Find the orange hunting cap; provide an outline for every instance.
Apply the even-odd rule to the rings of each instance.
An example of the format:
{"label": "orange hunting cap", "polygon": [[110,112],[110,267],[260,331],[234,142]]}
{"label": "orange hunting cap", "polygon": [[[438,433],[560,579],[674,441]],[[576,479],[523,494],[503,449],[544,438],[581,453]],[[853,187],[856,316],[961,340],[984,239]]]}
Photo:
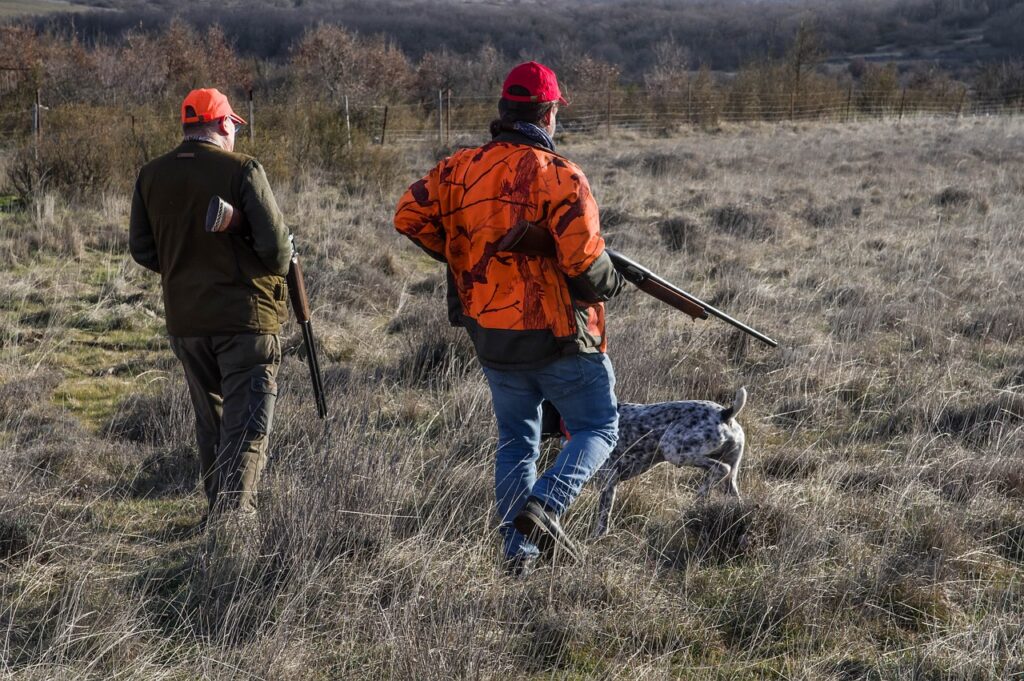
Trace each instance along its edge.
{"label": "orange hunting cap", "polygon": [[236,124],[246,125],[246,121],[233,112],[226,96],[214,88],[192,90],[183,101],[181,111],[181,123],[205,123],[227,117],[231,118]]}

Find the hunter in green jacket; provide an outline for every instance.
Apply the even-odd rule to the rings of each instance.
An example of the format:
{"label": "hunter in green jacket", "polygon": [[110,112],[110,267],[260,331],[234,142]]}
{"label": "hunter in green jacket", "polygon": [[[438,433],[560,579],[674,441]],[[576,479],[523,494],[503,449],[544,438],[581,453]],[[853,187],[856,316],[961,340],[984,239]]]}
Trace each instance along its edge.
{"label": "hunter in green jacket", "polygon": [[[183,364],[196,416],[197,439],[204,486],[211,511],[223,507],[255,512],[257,485],[265,460],[277,389],[276,378],[281,358],[279,331],[287,315],[286,277],[291,251],[288,232],[262,167],[254,158],[233,152],[236,128],[246,123],[233,112],[226,97],[215,89],[192,90],[182,104],[183,141],[177,148],[143,166],[137,179],[131,208],[129,246],[134,261],[160,275],[168,334],[173,351]],[[218,195],[242,211],[251,230],[245,234],[207,233],[204,224],[208,203]]]}

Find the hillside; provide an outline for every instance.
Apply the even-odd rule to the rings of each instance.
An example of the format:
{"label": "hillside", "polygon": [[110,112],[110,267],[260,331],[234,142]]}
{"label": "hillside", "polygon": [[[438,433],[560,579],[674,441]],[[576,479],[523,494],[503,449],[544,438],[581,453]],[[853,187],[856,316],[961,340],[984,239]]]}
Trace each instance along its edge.
{"label": "hillside", "polygon": [[715,70],[730,71],[758,58],[779,56],[787,49],[800,22],[815,25],[827,54],[840,61],[862,54],[892,54],[899,60],[935,60],[949,70],[967,69],[979,61],[1002,60],[1024,56],[1024,4],[1019,0],[885,0],[881,2],[856,2],[797,0],[758,2],[750,0],[666,2],[662,0],[597,1],[588,3],[428,2],[417,0],[386,2],[318,0],[217,3],[201,0],[184,6],[176,2],[142,2],[138,0],[87,0],[88,5],[113,10],[84,16],[44,19],[47,26],[75,27],[86,40],[110,39],[139,26],[160,30],[176,14],[199,26],[220,23],[244,54],[281,59],[302,31],[320,22],[339,24],[364,34],[384,34],[413,59],[441,49],[469,55],[490,44],[512,59],[522,52],[555,60],[566,50],[584,52],[619,66],[633,78],[651,66],[656,44],[671,39],[688,49],[691,68],[705,63]]}

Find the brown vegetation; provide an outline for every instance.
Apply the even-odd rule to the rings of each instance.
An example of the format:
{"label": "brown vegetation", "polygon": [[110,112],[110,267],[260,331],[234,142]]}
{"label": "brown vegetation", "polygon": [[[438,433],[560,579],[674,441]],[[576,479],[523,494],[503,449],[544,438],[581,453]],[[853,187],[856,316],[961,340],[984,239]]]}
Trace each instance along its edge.
{"label": "brown vegetation", "polygon": [[[578,568],[546,567],[522,584],[499,574],[490,485],[495,437],[486,387],[463,333],[445,325],[443,273],[389,227],[396,192],[435,162],[434,149],[348,144],[328,107],[310,109],[287,130],[272,108],[263,114],[255,144],[239,142],[262,159],[303,251],[334,420],[328,433],[316,421],[306,370],[295,353],[287,355],[254,555],[237,552],[218,530],[201,536],[190,415],[184,384],[162,334],[158,281],[128,261],[124,234],[133,169],[176,138],[173,114],[143,119],[111,131],[112,143],[68,136],[70,180],[33,190],[29,206],[0,217],[0,461],[0,674],[22,679],[195,677],[380,678],[1006,679],[1023,673],[1024,486],[1018,457],[1024,431],[1021,248],[1024,187],[1010,170],[1024,161],[1024,128],[1016,118],[719,126],[712,136],[691,128],[657,139],[615,130],[609,138],[569,134],[560,148],[585,168],[601,205],[608,242],[663,275],[783,341],[778,352],[740,343],[725,324],[693,322],[633,290],[609,304],[610,351],[622,400],[728,399],[739,384],[751,392],[742,420],[749,438],[741,501],[693,506],[696,472],[662,467],[621,486],[613,533],[586,548],[587,562]],[[582,538],[593,519],[596,495],[589,489],[565,521]],[[33,150],[0,152],[0,166],[17,175]],[[57,169],[69,161],[41,147],[40,162]],[[89,130],[85,118],[69,118],[64,130]],[[284,345],[296,348],[298,331],[290,327]]]}

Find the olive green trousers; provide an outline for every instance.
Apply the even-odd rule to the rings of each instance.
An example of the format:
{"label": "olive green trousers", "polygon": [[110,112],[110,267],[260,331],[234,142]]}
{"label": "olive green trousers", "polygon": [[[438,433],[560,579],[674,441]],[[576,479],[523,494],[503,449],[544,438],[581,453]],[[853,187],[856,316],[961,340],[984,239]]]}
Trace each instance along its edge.
{"label": "olive green trousers", "polygon": [[268,439],[272,424],[277,392],[277,375],[281,359],[280,338],[276,335],[240,334],[227,336],[193,337],[169,337],[172,350],[182,363],[196,419],[196,435],[203,484],[211,511],[236,508],[253,512],[256,508],[258,482],[267,460]]}

